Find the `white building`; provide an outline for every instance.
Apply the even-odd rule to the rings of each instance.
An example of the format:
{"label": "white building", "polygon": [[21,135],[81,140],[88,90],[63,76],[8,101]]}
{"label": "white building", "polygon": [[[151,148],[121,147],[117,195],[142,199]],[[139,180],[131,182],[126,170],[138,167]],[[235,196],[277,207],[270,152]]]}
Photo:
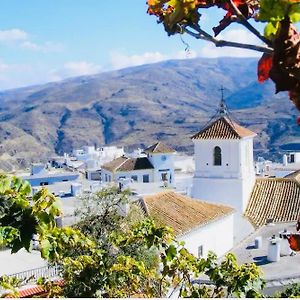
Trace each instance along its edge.
{"label": "white building", "polygon": [[71,157],[66,154],[65,155],[66,164],[72,166],[74,159],[77,161],[81,161],[85,163],[85,169],[93,171],[100,169],[101,165],[123,155],[124,155],[124,147],[109,146],[97,148],[97,149],[93,146],[85,146],[80,149],[73,150]]}
{"label": "white building", "polygon": [[173,154],[175,151],[170,147],[160,142],[159,142],[144,150],[147,156],[139,157],[130,157],[122,156],[117,158],[106,164],[102,165],[102,182],[108,182],[117,181],[121,179],[132,179],[133,181],[146,183],[151,182],[159,182],[172,185],[174,181],[174,173]]}
{"label": "white building", "polygon": [[154,178],[154,168],[150,161],[146,157],[130,158],[124,156],[117,158],[110,162],[103,165],[101,170],[102,182],[116,182],[122,179],[131,179],[137,182],[145,182],[143,183],[153,182]]}
{"label": "white building", "polygon": [[153,166],[154,168],[154,182],[168,182],[169,184],[173,184],[174,180],[174,168],[173,155],[176,151],[167,145],[161,142],[157,142],[157,143],[145,149],[144,151],[147,155],[147,157]]}
{"label": "white building", "polygon": [[283,165],[285,166],[289,165],[293,165],[294,163],[294,165],[299,164],[300,167],[300,152],[290,152],[288,153],[283,155]]}
{"label": "white building", "polygon": [[257,134],[239,125],[233,121],[225,114],[221,114],[221,116],[192,137],[194,143],[195,167],[195,171],[192,190],[192,197],[224,204],[233,207],[240,213],[245,211],[251,193],[255,183],[255,177],[253,157],[253,139]]}
{"label": "white building", "polygon": [[145,196],[140,200],[140,204],[145,214],[154,217],[156,221],[160,224],[172,227],[178,240],[185,242],[185,246],[191,253],[197,257],[206,257],[209,251],[213,251],[220,257],[230,250],[233,246],[233,217],[234,209],[227,206],[214,204],[202,201],[195,200],[172,191],[166,191],[157,194]]}

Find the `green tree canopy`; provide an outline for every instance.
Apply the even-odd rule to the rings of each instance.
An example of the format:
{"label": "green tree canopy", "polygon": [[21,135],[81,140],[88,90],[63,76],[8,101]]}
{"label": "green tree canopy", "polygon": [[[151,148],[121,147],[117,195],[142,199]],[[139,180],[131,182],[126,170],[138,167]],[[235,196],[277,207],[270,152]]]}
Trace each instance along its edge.
{"label": "green tree canopy", "polygon": [[[146,218],[136,218],[136,211],[120,217],[119,204],[128,203],[128,192],[119,192],[116,188],[106,189],[89,197],[84,203],[92,201],[93,205],[85,206],[81,214],[81,220],[77,225],[77,229],[68,227],[56,228],[55,218],[61,214],[56,198],[44,189],[31,197],[29,184],[13,176],[1,175],[0,180],[0,221],[1,245],[12,247],[12,251],[16,252],[23,247],[30,251],[32,234],[38,234],[40,238],[41,254],[50,264],[55,263],[59,265],[62,281],[58,282],[41,278],[37,282],[44,287],[50,297],[57,297],[61,296],[70,297],[163,297],[175,293],[182,297],[259,297],[264,284],[259,267],[254,264],[248,264],[238,265],[233,254],[229,254],[219,263],[216,256],[211,252],[207,258],[197,258],[189,253],[182,242],[177,242],[171,228],[156,225],[153,220]],[[17,296],[17,291],[12,287],[18,282],[3,275],[0,279],[0,286],[12,289],[13,296]],[[209,279],[209,284],[201,282],[202,275]]]}

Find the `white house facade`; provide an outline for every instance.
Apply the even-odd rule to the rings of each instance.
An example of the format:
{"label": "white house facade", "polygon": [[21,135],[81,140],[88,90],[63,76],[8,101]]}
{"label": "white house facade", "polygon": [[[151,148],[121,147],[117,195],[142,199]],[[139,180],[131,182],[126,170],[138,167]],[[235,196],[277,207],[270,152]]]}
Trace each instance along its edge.
{"label": "white house facade", "polygon": [[191,253],[197,257],[207,257],[209,251],[213,251],[218,257],[220,257],[230,250],[233,246],[234,242],[233,237],[234,214],[230,214],[218,219],[213,221],[202,226],[197,227],[189,232],[182,235],[177,236],[177,240],[185,242],[185,246],[189,251]]}
{"label": "white house facade", "polygon": [[115,159],[101,166],[102,180],[104,182],[115,182],[121,179],[130,179],[136,182],[144,183],[153,182],[160,182],[163,184],[173,184],[174,180],[174,171],[173,154],[175,151],[170,147],[160,142],[159,142],[144,150],[144,154],[139,157],[130,157],[122,156]]}
{"label": "white house facade", "polygon": [[235,208],[239,212],[244,212],[247,206],[248,201],[255,183],[255,175],[253,157],[253,139],[257,134],[237,124],[226,116],[222,116],[215,121],[196,134],[192,138],[194,143],[195,169],[192,191],[192,197],[194,198],[206,200],[228,205]]}
{"label": "white house facade", "polygon": [[101,176],[103,182],[116,182],[122,179],[130,179],[133,181],[144,183],[153,182],[154,180],[154,167],[146,157],[130,158],[124,156],[117,158],[112,161],[108,163],[103,165],[101,169]]}
{"label": "white house facade", "polygon": [[166,182],[172,185],[174,182],[174,165],[173,156],[176,151],[167,145],[166,145],[161,142],[159,142],[145,149],[144,151],[147,155],[147,157],[153,166],[154,168],[154,182]]}
{"label": "white house facade", "polygon": [[175,234],[178,240],[185,242],[185,247],[193,254],[197,257],[206,257],[209,251],[213,251],[219,258],[233,247],[234,241],[234,209],[227,206],[215,204],[203,201],[199,201],[172,191],[167,191],[143,197],[142,207],[147,214],[154,217],[156,221],[162,224],[173,228]]}

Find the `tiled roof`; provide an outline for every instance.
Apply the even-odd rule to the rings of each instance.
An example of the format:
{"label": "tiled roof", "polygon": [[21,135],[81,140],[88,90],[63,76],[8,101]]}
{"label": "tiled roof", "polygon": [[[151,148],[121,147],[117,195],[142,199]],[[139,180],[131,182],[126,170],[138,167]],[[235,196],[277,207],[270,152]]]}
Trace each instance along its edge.
{"label": "tiled roof", "polygon": [[154,169],[153,165],[151,163],[148,159],[147,157],[132,158],[128,158],[123,156],[118,158],[117,158],[112,161],[108,163],[103,165],[102,168],[111,171],[111,172],[124,171],[142,170],[149,169]]}
{"label": "tiled roof", "polygon": [[112,172],[116,170],[119,166],[125,162],[128,158],[127,158],[123,156],[122,156],[120,157],[119,157],[103,165],[102,164],[102,168],[103,168],[107,170],[112,171]]}
{"label": "tiled roof", "polygon": [[300,170],[298,170],[284,177],[287,178],[293,179],[296,180],[300,185]]}
{"label": "tiled roof", "polygon": [[143,200],[142,207],[150,216],[157,220],[160,224],[168,226],[173,228],[176,235],[187,233],[194,228],[200,226],[204,225],[234,212],[233,208],[226,206],[214,204],[190,198],[172,191],[167,191],[156,194],[145,196]]}
{"label": "tiled roof", "polygon": [[292,179],[282,178],[269,178],[265,179],[257,179],[248,204],[245,214],[254,226],[258,227],[266,224],[267,219],[273,222],[291,222],[296,221],[300,213],[300,184],[296,181]]}
{"label": "tiled roof", "polygon": [[212,123],[196,134],[192,136],[192,139],[241,139],[241,138],[250,136],[254,137],[256,134],[248,129],[243,127],[239,125],[235,122],[226,117],[221,117]]}
{"label": "tiled roof", "polygon": [[167,145],[161,142],[158,142],[153,145],[150,146],[143,151],[146,153],[172,153],[177,152],[174,149]]}
{"label": "tiled roof", "polygon": [[118,169],[117,167],[117,171],[126,171],[139,170],[150,169],[154,169],[153,165],[151,163],[148,159],[147,157],[140,157],[138,158],[128,158]]}

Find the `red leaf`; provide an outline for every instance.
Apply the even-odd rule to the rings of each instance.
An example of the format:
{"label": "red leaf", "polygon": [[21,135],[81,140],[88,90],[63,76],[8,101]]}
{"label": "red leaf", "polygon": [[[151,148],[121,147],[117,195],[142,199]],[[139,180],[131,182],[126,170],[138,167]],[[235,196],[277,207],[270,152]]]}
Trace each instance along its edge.
{"label": "red leaf", "polygon": [[260,59],[258,63],[257,76],[258,74],[258,81],[261,83],[268,79],[269,79],[270,71],[272,67],[272,65],[273,55],[271,54],[264,53]]}
{"label": "red leaf", "polygon": [[300,251],[300,235],[298,234],[292,234],[288,237],[288,241],[290,245],[290,248],[295,251]]}

